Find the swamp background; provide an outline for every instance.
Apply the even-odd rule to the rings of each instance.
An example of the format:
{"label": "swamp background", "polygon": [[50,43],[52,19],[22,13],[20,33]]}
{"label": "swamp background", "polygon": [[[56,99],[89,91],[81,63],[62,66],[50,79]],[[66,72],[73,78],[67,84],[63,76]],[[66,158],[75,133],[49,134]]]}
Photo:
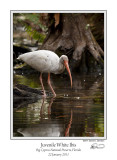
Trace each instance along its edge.
{"label": "swamp background", "polygon": [[[104,58],[102,54],[100,59],[96,59],[87,45],[82,47],[81,51],[80,53],[79,47],[82,43],[77,43],[76,46],[74,42],[70,47],[71,42],[68,43],[70,38],[66,37],[66,32],[63,37],[59,37],[59,42],[65,40],[62,38],[68,39],[68,41],[66,39],[64,46],[58,46],[58,42],[54,43],[50,43],[57,36],[64,33],[62,31],[67,31],[63,28],[61,32],[61,23],[64,21],[61,21],[61,16],[58,12],[57,15],[53,14],[29,13],[13,13],[13,68],[14,95],[13,124],[13,133],[14,137],[62,137],[66,136],[73,137],[104,137],[104,68],[102,62]],[[44,101],[41,97],[41,87],[39,81],[39,73],[23,63],[18,61],[16,59],[20,54],[39,49],[49,49],[55,51],[59,55],[64,54],[68,55],[70,62],[70,67],[72,72],[73,82],[73,87],[74,88],[70,89],[70,85],[68,79],[69,78],[66,72],[60,75],[51,75],[51,80],[55,90],[57,94],[57,98],[53,99],[46,83],[47,76],[46,74],[43,76],[45,88],[49,97]],[[96,44],[102,48],[101,53],[104,48],[104,13],[98,13],[80,14],[76,13],[75,18],[80,15],[80,20],[85,17],[83,21],[85,28],[81,30],[81,33],[84,33],[84,29],[94,37],[93,39]],[[64,13],[63,18],[69,19]],[[84,38],[83,39],[83,44],[85,43]],[[78,38],[78,42],[82,42]],[[48,45],[48,40],[49,42],[51,45]],[[68,32],[70,29],[68,26]]]}

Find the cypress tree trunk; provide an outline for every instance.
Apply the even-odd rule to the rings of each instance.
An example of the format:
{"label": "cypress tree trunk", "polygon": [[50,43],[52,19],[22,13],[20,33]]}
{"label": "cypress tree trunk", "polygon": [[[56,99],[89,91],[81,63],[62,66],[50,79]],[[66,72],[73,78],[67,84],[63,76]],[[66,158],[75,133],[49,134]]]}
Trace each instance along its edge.
{"label": "cypress tree trunk", "polygon": [[42,49],[52,50],[53,51],[57,53],[67,54],[70,60],[70,65],[71,69],[83,68],[81,69],[83,70],[87,70],[90,62],[89,57],[93,57],[93,61],[99,62],[94,64],[101,64],[99,65],[103,66],[103,62],[104,53],[100,46],[96,41],[90,29],[90,27],[87,23],[86,18],[84,14],[66,13],[58,14],[60,13],[56,13],[54,14],[48,14],[49,18],[49,27],[48,34],[41,48]]}

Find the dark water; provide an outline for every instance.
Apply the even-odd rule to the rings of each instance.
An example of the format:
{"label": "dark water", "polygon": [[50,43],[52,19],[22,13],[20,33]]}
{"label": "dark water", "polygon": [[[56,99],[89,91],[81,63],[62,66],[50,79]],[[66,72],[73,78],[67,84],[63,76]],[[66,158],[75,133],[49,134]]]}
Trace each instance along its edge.
{"label": "dark water", "polygon": [[[51,79],[53,87],[57,95],[57,98],[52,98],[51,94],[45,99],[40,97],[36,100],[30,101],[25,101],[21,99],[19,104],[15,104],[15,99],[13,104],[16,105],[13,111],[13,131],[14,137],[66,137],[64,136],[73,137],[104,137],[104,80],[104,76],[100,73],[96,74],[84,75],[72,74],[73,80],[73,89],[70,88],[70,82],[69,77],[60,75],[58,76],[52,75]],[[30,87],[42,89],[41,88],[38,75],[27,76],[19,75],[14,74],[14,83],[18,83],[30,86]],[[50,92],[49,88],[47,84],[47,75],[44,75],[43,79],[45,88],[46,91]]]}

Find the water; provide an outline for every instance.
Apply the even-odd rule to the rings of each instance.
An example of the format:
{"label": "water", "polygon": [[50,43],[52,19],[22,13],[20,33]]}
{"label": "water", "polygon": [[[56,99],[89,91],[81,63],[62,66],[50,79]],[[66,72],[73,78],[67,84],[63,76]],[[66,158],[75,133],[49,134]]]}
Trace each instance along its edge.
{"label": "water", "polygon": [[[35,100],[31,97],[27,100],[20,99],[18,103],[15,103],[17,99],[14,99],[14,105],[15,107],[13,111],[13,133],[14,137],[72,137],[104,137],[104,81],[103,74],[96,73],[98,74],[81,75],[74,73],[76,74],[72,74],[73,80],[73,88],[70,88],[70,81],[68,76],[62,75],[57,76],[52,74],[51,79],[52,85],[57,95],[56,99],[52,97],[51,93],[45,100],[41,97]],[[30,87],[37,88],[41,89],[38,74],[26,76],[22,75],[18,75],[14,74],[14,83],[18,83],[26,85]],[[45,74],[43,78],[45,89],[48,93],[50,92],[49,88],[47,84],[47,75]]]}

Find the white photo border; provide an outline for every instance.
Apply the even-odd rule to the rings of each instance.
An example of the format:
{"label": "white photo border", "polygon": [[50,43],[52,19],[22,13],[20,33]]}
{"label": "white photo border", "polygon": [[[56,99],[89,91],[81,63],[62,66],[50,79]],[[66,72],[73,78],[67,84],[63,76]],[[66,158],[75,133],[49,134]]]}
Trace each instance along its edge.
{"label": "white photo border", "polygon": [[[107,140],[107,10],[10,10],[10,139],[13,140]],[[13,137],[13,13],[104,13],[104,137]]]}

